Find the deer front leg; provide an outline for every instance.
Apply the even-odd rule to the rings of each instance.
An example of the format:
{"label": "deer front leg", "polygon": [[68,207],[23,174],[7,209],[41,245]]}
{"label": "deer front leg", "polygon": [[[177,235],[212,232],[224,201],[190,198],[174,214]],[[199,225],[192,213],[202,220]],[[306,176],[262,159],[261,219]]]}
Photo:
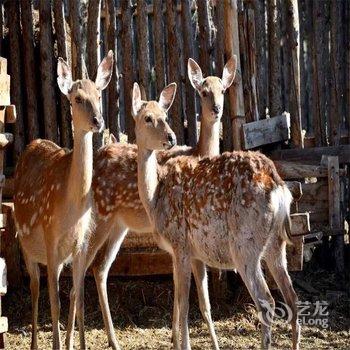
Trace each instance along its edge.
{"label": "deer front leg", "polygon": [[202,315],[209,329],[214,349],[218,350],[219,348],[217,337],[215,331],[214,324],[211,317],[211,312],[209,296],[208,289],[208,284],[207,273],[205,264],[201,261],[193,259],[191,263],[192,267],[192,270],[194,277],[197,289],[199,304]]}
{"label": "deer front leg", "polygon": [[60,310],[59,287],[59,276],[62,268],[62,264],[57,263],[55,258],[55,254],[48,254],[48,263],[47,267],[48,277],[49,291],[51,314],[52,321],[53,339],[53,350],[61,350],[61,341],[59,325]]}
{"label": "deer front leg", "polygon": [[177,275],[177,267],[175,262],[175,258],[173,258],[173,271],[174,293],[174,302],[173,309],[172,330],[172,336],[173,348],[176,350],[180,350],[179,326],[179,288]]}
{"label": "deer front leg", "polygon": [[75,316],[76,316],[76,298],[75,294],[74,287],[72,287],[70,293],[70,301],[69,312],[67,329],[66,340],[66,346],[67,350],[71,350],[73,349],[74,339]]}

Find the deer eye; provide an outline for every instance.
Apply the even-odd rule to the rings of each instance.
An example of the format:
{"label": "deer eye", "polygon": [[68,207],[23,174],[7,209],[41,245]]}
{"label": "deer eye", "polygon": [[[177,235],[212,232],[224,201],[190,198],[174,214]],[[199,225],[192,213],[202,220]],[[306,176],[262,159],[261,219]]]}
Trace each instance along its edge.
{"label": "deer eye", "polygon": [[145,122],[147,123],[151,123],[152,122],[152,118],[150,116],[146,116],[145,118]]}
{"label": "deer eye", "polygon": [[81,102],[82,104],[82,98],[78,96],[75,97],[75,102],[80,104]]}

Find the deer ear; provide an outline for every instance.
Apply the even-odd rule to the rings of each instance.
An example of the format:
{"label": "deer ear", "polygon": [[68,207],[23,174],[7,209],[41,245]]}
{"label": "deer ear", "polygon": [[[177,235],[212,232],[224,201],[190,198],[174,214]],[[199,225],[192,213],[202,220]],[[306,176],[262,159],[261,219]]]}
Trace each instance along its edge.
{"label": "deer ear", "polygon": [[159,100],[159,104],[165,112],[167,112],[171,106],[174,100],[176,93],[177,88],[177,84],[176,83],[172,83],[165,87],[161,93]]}
{"label": "deer ear", "polygon": [[95,82],[97,89],[102,90],[106,88],[110,81],[112,76],[114,59],[113,58],[113,52],[114,51],[110,50],[105,58],[103,59],[98,68],[97,75]]}
{"label": "deer ear", "polygon": [[234,80],[236,74],[237,62],[237,57],[236,55],[232,55],[234,56],[230,58],[226,64],[223,70],[222,80],[223,86],[225,90],[230,87]]}
{"label": "deer ear", "polygon": [[63,60],[64,59],[60,57],[58,58],[57,71],[57,80],[60,90],[63,94],[68,95],[71,89],[73,83],[72,81],[72,77],[70,68],[67,63]]}
{"label": "deer ear", "polygon": [[139,85],[135,82],[133,86],[132,99],[132,114],[134,118],[135,119],[141,109],[142,105],[141,93]]}
{"label": "deer ear", "polygon": [[109,144],[117,143],[117,140],[113,133],[110,133],[108,143]]}
{"label": "deer ear", "polygon": [[194,88],[198,91],[202,90],[201,89],[202,84],[203,80],[203,75],[200,67],[196,62],[196,61],[191,58],[189,58],[188,61],[188,76],[191,83]]}

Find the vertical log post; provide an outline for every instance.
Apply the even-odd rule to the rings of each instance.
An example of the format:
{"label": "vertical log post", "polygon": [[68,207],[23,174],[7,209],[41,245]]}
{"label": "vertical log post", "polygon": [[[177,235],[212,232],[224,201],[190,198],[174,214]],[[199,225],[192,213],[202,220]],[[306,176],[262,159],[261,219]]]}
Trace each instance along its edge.
{"label": "vertical log post", "polygon": [[156,86],[157,96],[159,96],[166,83],[165,80],[165,73],[164,50],[164,37],[163,14],[163,0],[154,0],[153,6],[154,12],[153,10],[154,20],[154,38],[155,60]]}
{"label": "vertical log post", "polygon": [[56,100],[55,91],[56,81],[54,73],[55,71],[53,56],[52,20],[51,15],[51,1],[40,0],[39,14],[40,16],[40,51],[41,73],[41,80],[43,103],[45,138],[49,139],[57,143],[58,141],[57,115],[56,106]]}
{"label": "vertical log post", "polygon": [[176,19],[177,13],[176,3],[172,0],[166,0],[166,17],[167,31],[168,43],[167,41],[168,49],[168,82],[177,82],[177,92],[174,101],[173,106],[170,111],[171,115],[172,127],[175,133],[177,138],[178,144],[184,144],[184,132],[182,116],[181,109],[181,77],[180,70],[179,53],[180,49],[178,36],[177,29]]}
{"label": "vertical log post", "polygon": [[190,0],[183,0],[182,3],[181,13],[181,17],[183,40],[183,53],[185,72],[185,80],[184,87],[185,91],[184,95],[186,99],[185,112],[186,117],[187,121],[188,137],[188,144],[193,147],[197,144],[198,131],[197,130],[197,121],[195,109],[195,92],[187,76],[187,63],[189,58],[193,58],[194,54],[194,50],[193,43],[194,40],[192,26]]}
{"label": "vertical log post", "polygon": [[109,21],[107,38],[108,50],[112,50],[115,54],[115,60],[114,67],[111,80],[108,87],[108,115],[109,129],[111,133],[113,133],[118,142],[119,140],[119,82],[118,80],[119,78],[117,62],[117,56],[116,33],[116,10],[114,0],[108,0],[108,7]]}
{"label": "vertical log post", "polygon": [[201,0],[197,2],[198,23],[199,31],[199,63],[204,75],[207,76],[211,74],[210,67],[210,54],[211,40],[209,18],[209,0]]}
{"label": "vertical log post", "polygon": [[134,124],[134,120],[131,114],[131,98],[132,88],[134,80],[133,71],[133,57],[132,34],[132,8],[130,0],[125,0],[121,2],[122,18],[122,32],[121,36],[123,51],[122,66],[123,68],[122,75],[124,91],[125,120],[125,130],[128,137],[128,142],[134,142],[135,138]]}
{"label": "vertical log post", "polygon": [[285,0],[285,4],[287,12],[287,47],[288,56],[291,57],[289,69],[290,85],[291,89],[289,99],[289,106],[291,118],[291,141],[293,146],[303,148],[304,146],[304,142],[302,133],[301,116],[300,93],[300,61],[299,52],[300,48],[299,31],[299,17],[298,0]]}
{"label": "vertical log post", "polygon": [[239,47],[238,21],[237,4],[237,0],[225,0],[225,16],[224,20],[225,26],[225,51],[226,59],[228,59],[234,55],[237,55],[237,71],[235,81],[229,90],[230,112],[232,121],[233,145],[235,150],[240,150],[242,147],[241,126],[245,123],[245,119],[243,91],[241,72],[241,67]]}
{"label": "vertical log post", "polygon": [[268,52],[269,58],[268,62],[269,68],[269,82],[268,86],[269,98],[269,113],[270,117],[279,115],[283,112],[282,107],[281,84],[280,63],[280,56],[279,52],[280,48],[279,37],[279,26],[278,21],[277,0],[267,0],[268,28]]}
{"label": "vertical log post", "polygon": [[38,110],[38,95],[36,77],[36,69],[34,53],[33,28],[32,15],[32,9],[31,0],[25,0],[20,2],[21,8],[21,17],[23,41],[24,72],[26,98],[27,134],[28,142],[39,137]]}
{"label": "vertical log post", "polygon": [[146,0],[137,0],[137,31],[138,53],[139,77],[139,81],[145,90],[146,97],[149,98],[149,85],[150,81],[149,76],[149,70],[150,64],[149,64],[148,27],[148,23],[147,4]]}
{"label": "vertical log post", "polygon": [[11,101],[16,107],[17,117],[17,121],[14,127],[14,160],[16,161],[22,152],[25,145],[24,122],[24,106],[22,90],[21,86],[22,76],[21,47],[20,30],[19,7],[19,2],[15,1],[5,1],[4,6],[8,18],[9,36],[9,56],[11,83],[10,87],[11,89]]}
{"label": "vertical log post", "polygon": [[[67,54],[66,33],[64,13],[64,4],[63,0],[54,0],[53,5],[55,28],[56,35],[58,56],[61,57],[67,62]],[[59,93],[60,97],[60,129],[61,145],[68,148],[72,148],[73,144],[72,135],[72,129],[71,116],[70,105],[68,99],[63,94]]]}

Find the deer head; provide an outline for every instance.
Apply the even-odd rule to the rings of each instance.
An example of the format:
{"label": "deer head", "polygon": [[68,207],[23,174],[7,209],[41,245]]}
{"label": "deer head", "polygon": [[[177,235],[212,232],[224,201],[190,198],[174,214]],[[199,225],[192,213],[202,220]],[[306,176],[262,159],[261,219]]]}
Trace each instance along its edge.
{"label": "deer head", "polygon": [[65,94],[70,102],[72,109],[72,118],[75,127],[85,131],[100,132],[104,126],[104,122],[101,111],[100,98],[101,100],[101,91],[105,89],[109,83],[112,75],[113,67],[113,52],[109,51],[107,56],[103,59],[98,68],[97,75],[95,82],[88,79],[72,81],[72,76],[71,71],[68,65],[61,57],[58,59],[57,74],[58,75],[57,79],[59,87],[62,93]]}
{"label": "deer head", "polygon": [[189,58],[188,63],[188,76],[192,85],[198,92],[201,98],[202,112],[202,118],[209,118],[213,121],[220,120],[223,112],[224,96],[225,91],[230,87],[235,77],[237,62],[237,58],[235,54],[226,64],[223,70],[222,78],[211,76],[204,78],[201,69],[194,59]]}
{"label": "deer head", "polygon": [[132,111],[135,121],[135,131],[138,144],[149,150],[160,150],[169,149],[175,145],[176,145],[176,137],[169,125],[167,121],[167,113],[173,102],[176,92],[176,83],[173,83],[164,88],[160,96],[159,101],[142,101],[140,88],[138,84],[134,82],[132,101]]}

